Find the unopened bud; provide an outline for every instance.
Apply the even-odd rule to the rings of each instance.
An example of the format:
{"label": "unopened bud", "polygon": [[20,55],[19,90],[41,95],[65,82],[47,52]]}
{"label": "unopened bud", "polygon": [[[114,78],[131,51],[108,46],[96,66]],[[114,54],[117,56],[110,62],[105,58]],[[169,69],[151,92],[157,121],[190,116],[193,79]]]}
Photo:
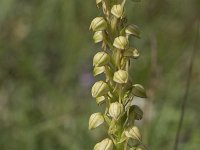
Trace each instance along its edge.
{"label": "unopened bud", "polygon": [[92,95],[94,98],[102,96],[108,93],[109,92],[109,88],[107,84],[108,83],[106,83],[103,81],[100,81],[96,82],[93,86],[91,91]]}
{"label": "unopened bud", "polygon": [[89,128],[90,130],[95,128],[99,126],[103,123],[104,123],[104,119],[101,113],[95,113],[91,115],[89,121]]}
{"label": "unopened bud", "polygon": [[147,98],[147,96],[145,90],[143,86],[139,84],[135,84],[134,86],[133,84],[133,90],[132,91],[133,95],[138,96],[136,97]]}
{"label": "unopened bud", "polygon": [[113,144],[112,140],[111,140],[108,138],[104,139],[104,140],[100,142],[99,149],[100,150],[113,150]]}
{"label": "unopened bud", "polygon": [[91,29],[94,31],[101,31],[106,29],[107,28],[107,24],[104,18],[102,17],[97,17],[93,19],[91,23],[90,28]]}
{"label": "unopened bud", "polygon": [[123,54],[124,57],[128,57],[136,59],[139,57],[139,53],[137,49],[133,48],[128,48],[130,49],[125,50]]}
{"label": "unopened bud", "polygon": [[98,31],[96,32],[95,32],[93,37],[94,43],[98,43],[103,41],[104,35],[103,36],[103,31]]}
{"label": "unopened bud", "polygon": [[125,131],[125,135],[129,138],[135,139],[136,140],[141,141],[141,135],[139,130],[138,127],[134,126],[133,126],[129,128]]}
{"label": "unopened bud", "polygon": [[118,102],[113,102],[115,103],[111,103],[109,108],[109,112],[110,116],[116,120],[120,119],[119,118],[123,113],[123,105]]}
{"label": "unopened bud", "polygon": [[121,50],[128,48],[129,43],[126,37],[122,36],[118,36],[120,37],[115,38],[113,45],[115,47],[119,49],[123,49]]}
{"label": "unopened bud", "polygon": [[130,25],[126,27],[125,32],[127,35],[132,35],[138,38],[140,38],[140,31],[138,27],[139,26],[134,25]]}
{"label": "unopened bud", "polygon": [[111,12],[114,16],[118,18],[122,17],[123,13],[123,8],[119,3],[118,5],[114,5],[111,10]]}
{"label": "unopened bud", "polygon": [[128,81],[128,75],[127,71],[122,70],[118,70],[118,71],[114,73],[113,81],[114,80],[116,82],[121,84],[129,82]]}
{"label": "unopened bud", "polygon": [[108,64],[108,63],[110,60],[110,56],[105,52],[99,52],[94,56],[93,61],[93,66],[97,66],[98,67],[103,66],[107,64]]}

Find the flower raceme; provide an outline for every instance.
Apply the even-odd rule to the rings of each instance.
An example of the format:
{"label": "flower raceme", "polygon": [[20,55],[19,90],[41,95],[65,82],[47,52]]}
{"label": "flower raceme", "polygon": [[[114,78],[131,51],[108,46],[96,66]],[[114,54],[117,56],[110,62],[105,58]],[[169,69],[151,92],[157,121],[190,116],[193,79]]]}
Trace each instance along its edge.
{"label": "flower raceme", "polygon": [[106,138],[94,146],[94,150],[141,150],[144,148],[142,142],[142,137],[139,128],[135,124],[135,120],[141,120],[143,116],[143,112],[138,106],[134,104],[133,97],[137,97],[146,98],[146,94],[145,90],[143,86],[139,84],[133,84],[132,78],[129,73],[130,63],[131,59],[135,60],[139,58],[139,50],[133,47],[129,41],[130,36],[140,38],[140,31],[137,25],[131,24],[127,24],[124,5],[125,5],[126,0],[96,0],[96,4],[98,8],[102,10],[103,16],[99,16],[93,19],[91,23],[90,28],[94,33],[93,37],[94,43],[101,44],[101,49],[94,55],[93,62],[94,69],[92,74],[95,76],[104,74],[105,80],[103,79],[93,84],[91,91],[92,97],[96,99],[96,103],[106,108],[104,112],[98,112],[91,115],[89,121],[89,129],[92,130],[104,124],[107,129],[107,133],[109,137]]}

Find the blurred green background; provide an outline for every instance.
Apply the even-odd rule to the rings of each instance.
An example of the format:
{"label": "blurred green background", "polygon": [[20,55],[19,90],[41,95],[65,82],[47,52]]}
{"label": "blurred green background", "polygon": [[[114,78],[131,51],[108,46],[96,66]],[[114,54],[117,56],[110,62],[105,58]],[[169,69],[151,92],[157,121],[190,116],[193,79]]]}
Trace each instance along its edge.
{"label": "blurred green background", "polygon": [[[89,26],[92,19],[100,14],[95,5],[95,0],[0,0],[0,150],[89,150],[93,149],[94,144],[106,136],[103,128],[92,131],[88,131],[88,119],[91,113],[99,110],[90,94],[90,89],[95,80],[92,76],[92,56],[99,50],[99,46],[92,43],[92,32],[88,31]],[[173,146],[180,113],[181,102],[185,89],[189,61],[194,44],[197,22],[200,18],[200,0],[142,0],[141,4],[128,1],[127,6],[126,4],[129,23],[134,23],[138,25],[142,31],[141,40],[132,40],[131,43],[140,50],[141,55],[140,59],[132,62],[132,73],[135,83],[143,84],[146,88],[149,96],[148,100],[139,100],[138,102],[143,108],[145,117],[139,124],[143,135],[145,144],[149,146],[151,150],[171,150]],[[200,119],[199,115],[200,103],[200,53],[198,48],[194,62],[189,97],[180,140],[180,150],[199,150],[200,144]]]}

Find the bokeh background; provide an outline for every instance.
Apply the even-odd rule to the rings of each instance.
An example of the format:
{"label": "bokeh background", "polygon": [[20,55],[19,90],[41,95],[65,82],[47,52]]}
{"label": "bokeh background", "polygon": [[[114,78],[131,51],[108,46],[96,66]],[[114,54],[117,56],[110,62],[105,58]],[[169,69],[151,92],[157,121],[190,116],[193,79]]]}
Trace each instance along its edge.
{"label": "bokeh background", "polygon": [[[92,76],[92,57],[99,50],[99,46],[92,43],[92,32],[88,31],[89,26],[92,19],[100,14],[95,5],[95,0],[0,0],[0,150],[91,150],[96,142],[104,138],[106,135],[103,128],[92,131],[88,131],[88,119],[90,114],[99,110],[90,94],[90,89],[95,80]],[[140,40],[132,40],[131,43],[140,50],[141,56],[137,61],[132,61],[132,73],[135,83],[143,84],[147,90],[149,98],[146,100],[138,100],[138,104],[140,104],[144,111],[144,119],[139,123],[145,142],[151,150],[172,150],[179,119],[182,98],[185,90],[189,61],[194,45],[197,23],[200,18],[200,0],[142,0],[141,4],[128,1],[127,6],[126,4],[129,23],[135,23],[140,27],[142,34]],[[194,61],[189,94],[189,98],[186,105],[186,111],[180,141],[180,150],[199,150],[200,144],[200,119],[199,115],[200,103],[200,53],[198,48]]]}

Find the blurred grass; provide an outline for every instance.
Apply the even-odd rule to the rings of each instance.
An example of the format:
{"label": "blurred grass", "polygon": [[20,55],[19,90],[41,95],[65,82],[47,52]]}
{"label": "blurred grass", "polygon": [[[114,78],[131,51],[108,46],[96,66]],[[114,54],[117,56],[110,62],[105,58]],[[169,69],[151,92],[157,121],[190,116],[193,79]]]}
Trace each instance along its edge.
{"label": "blurred grass", "polygon": [[[0,134],[0,150],[55,150],[76,150],[83,149],[88,150],[92,148],[96,141],[101,140],[104,136],[102,128],[96,131],[89,132],[87,129],[87,123],[89,115],[93,112],[99,109],[90,95],[90,88],[94,80],[91,74],[92,70],[92,56],[100,48],[92,43],[92,34],[88,29],[91,19],[99,14],[94,1],[68,0],[0,0]],[[193,47],[196,21],[200,19],[200,0],[147,0],[137,4],[128,2],[127,11],[129,22],[137,24],[142,29],[142,40],[132,40],[132,44],[141,50],[141,58],[133,63],[133,70],[132,74],[135,82],[144,84],[148,91],[153,91],[155,94],[152,101],[153,115],[141,124],[143,131],[145,141],[152,150],[162,149],[167,150],[172,149],[180,111],[180,106],[182,97],[185,87],[185,83],[187,72],[188,61]],[[199,51],[197,51],[192,78],[192,83],[190,91],[181,139],[181,150],[197,150],[200,146],[199,112],[200,69]],[[152,36],[155,38],[157,45],[157,64],[158,76],[152,75],[151,71]],[[157,79],[155,83],[151,80],[153,78]],[[150,116],[148,110],[146,116]],[[155,84],[153,87],[151,81]]]}

